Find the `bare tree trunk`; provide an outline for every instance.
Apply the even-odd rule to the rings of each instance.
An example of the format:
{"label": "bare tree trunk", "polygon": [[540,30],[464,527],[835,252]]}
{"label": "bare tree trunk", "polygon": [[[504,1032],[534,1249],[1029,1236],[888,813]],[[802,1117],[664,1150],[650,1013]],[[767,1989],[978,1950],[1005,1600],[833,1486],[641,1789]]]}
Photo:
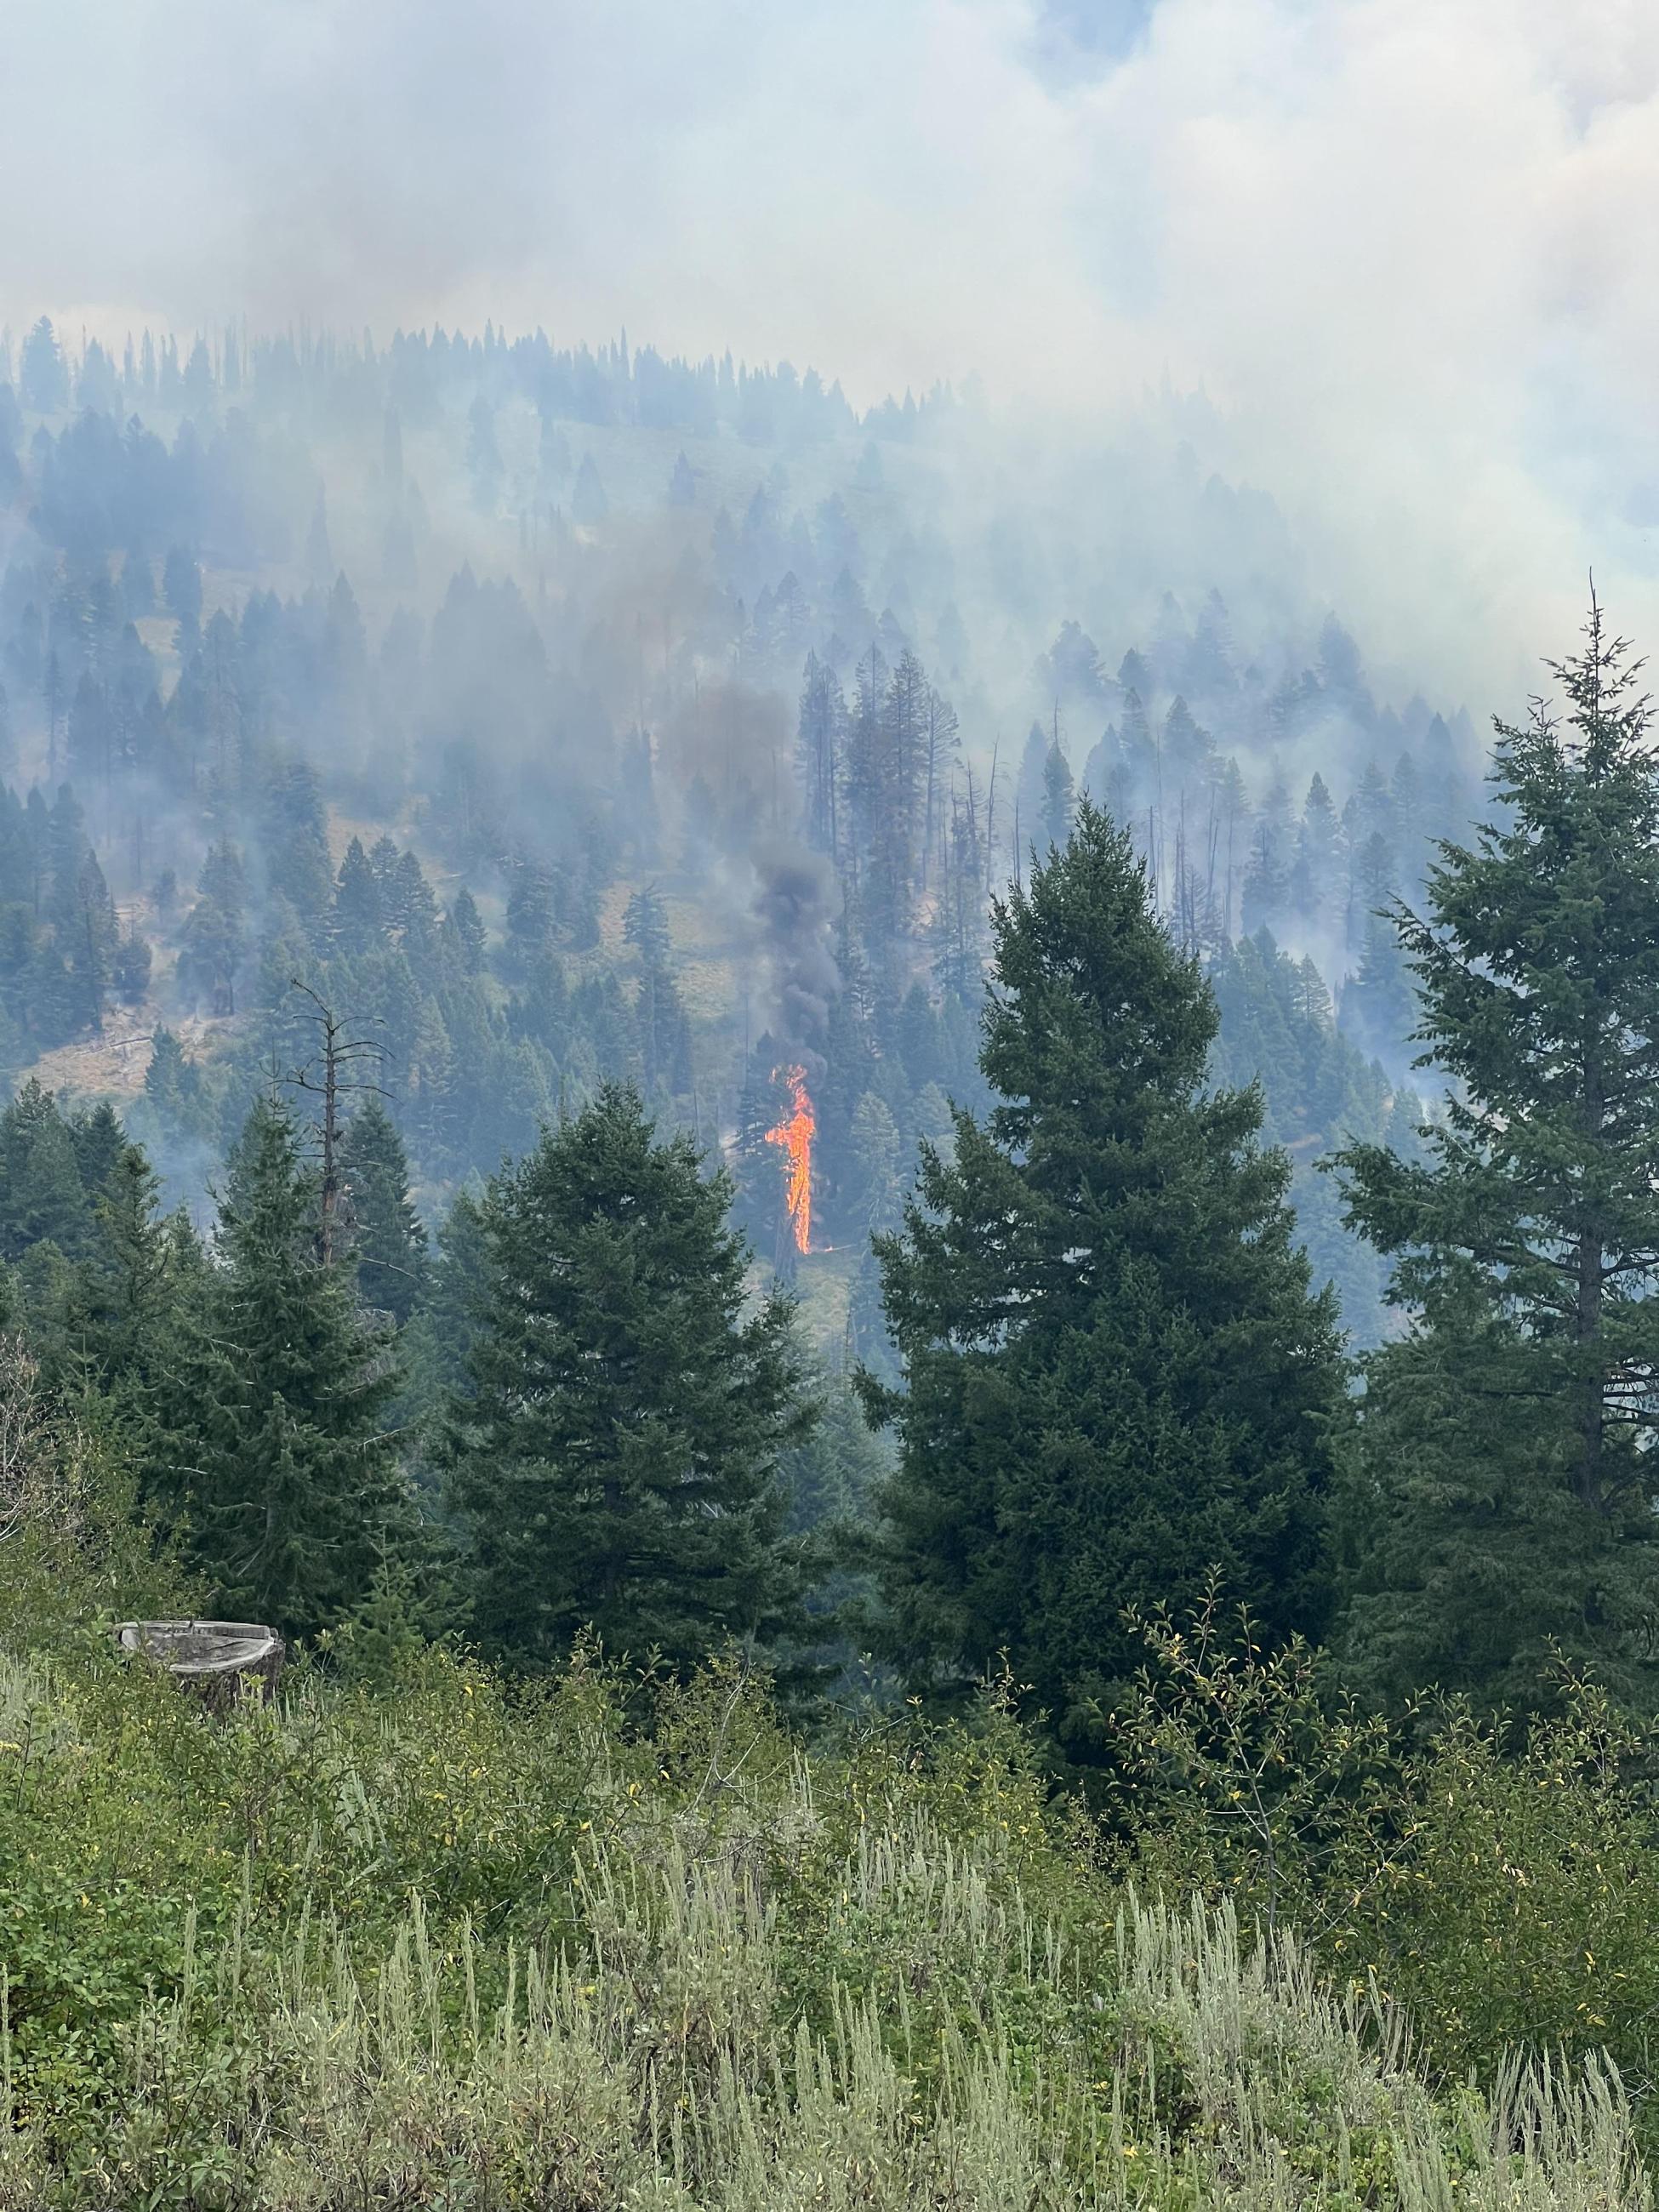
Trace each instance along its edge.
{"label": "bare tree trunk", "polygon": [[340,1101],[343,1090],[385,1091],[380,1085],[352,1079],[345,1071],[368,1057],[378,1064],[384,1057],[384,1048],[371,1040],[355,1038],[349,1034],[349,1017],[338,1017],[313,988],[295,978],[293,987],[312,1000],[316,1010],[313,1018],[322,1036],[320,1055],[291,1078],[297,1087],[317,1094],[322,1104],[315,1123],[320,1151],[321,1170],[317,1249],[319,1264],[331,1267],[336,1256],[343,1193],[340,1159]]}

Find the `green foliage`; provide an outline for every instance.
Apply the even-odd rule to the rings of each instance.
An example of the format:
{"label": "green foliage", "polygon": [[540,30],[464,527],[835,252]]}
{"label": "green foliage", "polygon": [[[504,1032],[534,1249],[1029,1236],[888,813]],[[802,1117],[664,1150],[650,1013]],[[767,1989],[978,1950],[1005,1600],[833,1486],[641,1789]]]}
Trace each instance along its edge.
{"label": "green foliage", "polygon": [[690,1095],[692,1078],[689,1022],[674,972],[672,939],[664,903],[654,885],[647,885],[631,896],[624,913],[624,938],[638,954],[641,973],[635,1011],[639,1030],[643,1082],[647,1097],[668,1099]]}
{"label": "green foliage", "polygon": [[399,1325],[405,1323],[422,1298],[428,1267],[428,1235],[410,1197],[408,1160],[395,1123],[377,1097],[366,1097],[347,1126],[340,1155],[349,1222],[349,1243],[362,1302],[372,1310],[386,1313]]}
{"label": "green foliage", "polygon": [[240,970],[246,954],[247,886],[241,855],[227,840],[213,847],[203,867],[199,896],[187,919],[179,951],[179,988],[216,1015],[234,1014]]}
{"label": "green foliage", "polygon": [[1659,775],[1634,666],[1593,608],[1583,653],[1553,669],[1569,702],[1565,727],[1540,702],[1524,729],[1498,726],[1493,818],[1468,846],[1441,844],[1423,917],[1400,908],[1395,924],[1419,984],[1425,1052],[1453,1083],[1444,1120],[1423,1131],[1424,1157],[1407,1160],[1376,1144],[1356,1146],[1343,1157],[1349,1217],[1395,1265],[1391,1296],[1414,1317],[1409,1338],[1376,1357],[1368,1376],[1363,1478],[1355,1486],[1356,1592],[1349,1625],[1355,1665],[1388,1695],[1432,1680],[1491,1704],[1531,1698],[1553,1643],[1595,1667],[1644,1710],[1659,1698],[1651,1626],[1659,1605],[1659,1521],[1651,1474],[1652,1379],[1659,1362],[1659,1206],[1650,1164],[1659,1094]]}
{"label": "green foliage", "polygon": [[38,789],[23,803],[15,791],[0,787],[0,1070],[16,1066],[38,1050],[100,1027],[110,985],[144,956],[128,945],[125,961],[117,915],[102,871],[86,836],[82,810],[69,787],[64,787],[49,809]]}
{"label": "green foliage", "polygon": [[217,1266],[204,1278],[203,1302],[168,1371],[164,1437],[155,1449],[155,1491],[168,1513],[186,1527],[189,1550],[225,1617],[264,1620],[290,1633],[310,1634],[339,1619],[368,1592],[380,1546],[408,1522],[407,1497],[380,1420],[397,1380],[387,1340],[356,1310],[342,1266],[324,1267],[314,1255],[315,1185],[287,1109],[268,1099],[249,1118],[220,1208]]}
{"label": "green foliage", "polygon": [[1212,1601],[1183,1624],[1162,1615],[1147,1625],[1150,1663],[1114,1718],[1120,1784],[1114,1807],[1126,1869],[1165,1894],[1225,1900],[1264,1932],[1290,1923],[1358,1996],[1378,1991],[1408,2012],[1427,2056],[1450,2077],[1493,2067],[1505,2051],[1613,2055],[1622,2076],[1646,2100],[1656,2081],[1650,2009],[1658,1990],[1659,1816],[1648,1729],[1623,1721],[1600,1689],[1563,1675],[1555,1714],[1526,1730],[1477,1718],[1466,1705],[1416,1703],[1400,1726],[1367,1713],[1338,1686],[1329,1663],[1300,1645],[1265,1651],[1245,1620],[1228,1624]]}
{"label": "green foliage", "polygon": [[107,1109],[64,1111],[37,1080],[30,1079],[0,1114],[0,1254],[15,1261],[33,1245],[50,1241],[69,1259],[84,1258],[94,1243],[97,1205],[105,1194],[104,1182],[120,1155],[120,1131]]}
{"label": "green foliage", "polygon": [[1364,1348],[1376,1345],[1383,1334],[1386,1267],[1378,1253],[1343,1227],[1341,1195],[1322,1166],[1340,1145],[1385,1139],[1409,1151],[1414,1144],[1411,1123],[1421,1115],[1414,1099],[1400,1097],[1379,1064],[1366,1060],[1332,1020],[1328,994],[1312,962],[1291,960],[1265,928],[1217,955],[1207,971],[1221,1021],[1210,1060],[1213,1080],[1231,1086],[1260,1085],[1265,1137],[1285,1149],[1292,1164],[1290,1194],[1299,1240],[1307,1250],[1314,1283],[1333,1283],[1350,1342]]}
{"label": "green foliage", "polygon": [[869,1236],[886,1233],[895,1226],[902,1211],[903,1190],[900,1172],[900,1138],[890,1110],[883,1100],[872,1092],[866,1092],[860,1098],[853,1117],[849,1145],[857,1177],[854,1202],[860,1225]]}
{"label": "green foliage", "polygon": [[1050,743],[1043,760],[1042,828],[1049,846],[1062,848],[1070,835],[1075,803],[1073,780],[1063,750],[1055,737]]}
{"label": "green foliage", "polygon": [[185,1219],[162,1223],[157,1214],[157,1182],[141,1148],[127,1141],[108,1107],[68,1112],[31,1082],[0,1115],[0,1252],[17,1258],[27,1339],[55,1389],[76,1393],[100,1390],[118,1400],[134,1441],[153,1416],[155,1390],[169,1352],[179,1337],[201,1264],[201,1250]]}
{"label": "green foliage", "polygon": [[187,1616],[201,1609],[205,1592],[143,1512],[127,1425],[102,1399],[84,1396],[75,1413],[64,1408],[21,1336],[0,1333],[0,1608],[9,1651],[59,1656],[78,1652],[112,1618]]}
{"label": "green foliage", "polygon": [[1213,1898],[1228,1898],[1270,1936],[1289,1919],[1310,1936],[1325,1936],[1333,1911],[1345,1928],[1377,1884],[1391,1875],[1414,1828],[1406,1817],[1400,1757],[1386,1722],[1330,1691],[1316,1655],[1299,1637],[1273,1649],[1261,1644],[1246,1610],[1227,1618],[1213,1589],[1191,1614],[1179,1620],[1166,1608],[1134,1621],[1151,1656],[1111,1718],[1115,1765],[1110,1806],[1139,1875],[1176,1894],[1195,1887]]}
{"label": "green foliage", "polygon": [[995,909],[996,968],[982,1065],[1000,1100],[983,1124],[958,1112],[952,1160],[927,1149],[902,1235],[878,1242],[885,1308],[908,1387],[867,1386],[872,1409],[897,1430],[901,1464],[884,1493],[879,1581],[890,1613],[885,1641],[915,1680],[961,1686],[1002,1650],[1073,1756],[1099,1741],[1101,1709],[1135,1663],[1123,1606],[1198,1595],[1212,1565],[1258,1610],[1272,1638],[1319,1626],[1329,1606],[1323,1505],[1343,1389],[1330,1298],[1310,1297],[1306,1261],[1291,1248],[1284,1157],[1258,1147],[1259,1097],[1202,1088],[1218,1017],[1195,962],[1180,956],[1151,909],[1145,872],[1125,837],[1085,799],[1071,843]]}
{"label": "green foliage", "polygon": [[306,2212],[349,2203],[793,2208],[1018,2206],[1060,2212],[1087,2204],[1329,2208],[1572,2204],[1638,2212],[1646,2190],[1618,2079],[1595,2059],[1447,2090],[1413,2068],[1401,2020],[1384,2002],[1332,1988],[1288,1936],[1255,1942],[1231,1909],[1145,1904],[1119,1889],[1073,1818],[1047,1805],[1018,1730],[994,1704],[975,1733],[908,1717],[820,1749],[810,1774],[757,1680],[731,1665],[642,1685],[579,1655],[562,1677],[512,1697],[481,1668],[435,1654],[402,1661],[390,1691],[299,1673],[282,1702],[212,1718],[159,1672],[122,1666],[90,1644],[52,1660],[0,1658],[0,1951],[9,2000],[0,2194],[24,2212],[111,2212],[115,2205],[263,2206]]}
{"label": "green foliage", "polygon": [[774,1640],[798,1620],[798,1575],[783,1530],[779,1454],[810,1425],[787,1298],[775,1290],[748,1310],[745,1246],[726,1223],[732,1188],[724,1173],[706,1178],[690,1139],[658,1139],[636,1091],[608,1085],[579,1116],[544,1135],[532,1154],[492,1182],[482,1213],[488,1265],[480,1325],[468,1356],[472,1390],[458,1406],[450,1494],[468,1526],[476,1624],[486,1647],[525,1667],[555,1665],[580,1628],[592,1625],[612,1651],[661,1652],[676,1668],[690,1668],[726,1635]]}

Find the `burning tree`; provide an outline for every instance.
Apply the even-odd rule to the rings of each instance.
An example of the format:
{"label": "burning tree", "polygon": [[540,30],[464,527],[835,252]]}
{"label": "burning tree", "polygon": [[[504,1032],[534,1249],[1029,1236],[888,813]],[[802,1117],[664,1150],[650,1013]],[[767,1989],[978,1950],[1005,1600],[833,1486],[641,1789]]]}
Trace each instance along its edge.
{"label": "burning tree", "polygon": [[784,1191],[786,1218],[796,1252],[805,1254],[811,1249],[812,1149],[817,1124],[804,1068],[796,1064],[775,1073],[774,1080],[786,1086],[790,1102],[788,1113],[764,1134],[766,1142],[779,1148],[786,1163]]}
{"label": "burning tree", "polygon": [[[738,1200],[738,1215],[757,1254],[769,1261],[781,1279],[788,1280],[810,1236],[811,1222],[811,1153],[817,1117],[806,1088],[805,1071],[769,1032],[763,1032],[755,1046],[738,1105],[738,1123],[732,1162]],[[803,1156],[799,1176],[791,1151],[791,1129]],[[799,1098],[790,1079],[796,1076],[802,1085]],[[799,1109],[804,1103],[806,1121],[802,1127]]]}
{"label": "burning tree", "polygon": [[798,1257],[811,1249],[813,1146],[819,1118],[807,1085],[823,1074],[832,1010],[842,986],[830,940],[837,884],[827,860],[792,840],[782,840],[759,854],[754,913],[765,944],[775,996],[775,1024],[756,1042],[739,1109],[738,1164],[757,1238],[763,1250],[770,1244],[777,1273],[787,1278]]}

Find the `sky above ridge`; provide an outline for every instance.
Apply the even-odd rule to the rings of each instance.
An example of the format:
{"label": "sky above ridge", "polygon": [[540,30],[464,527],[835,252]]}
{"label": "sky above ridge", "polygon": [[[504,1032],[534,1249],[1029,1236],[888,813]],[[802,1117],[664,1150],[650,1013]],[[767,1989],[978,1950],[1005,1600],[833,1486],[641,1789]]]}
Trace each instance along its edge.
{"label": "sky above ridge", "polygon": [[843,0],[834,5],[647,0],[11,0],[0,90],[0,185],[13,216],[0,265],[0,315],[15,328],[40,311],[112,332],[145,319],[187,331],[238,316],[387,330],[435,319],[599,339],[622,326],[667,349],[815,363],[860,399],[978,372],[993,401],[1029,400],[1082,431],[1158,380],[1205,390],[1229,426],[1227,465],[1271,487],[1348,604],[1402,652],[1417,628],[1484,624],[1508,645],[1554,645],[1593,562],[1622,627],[1650,635],[1658,608],[1659,429],[1652,390],[1659,289],[1659,12],[1645,0]]}

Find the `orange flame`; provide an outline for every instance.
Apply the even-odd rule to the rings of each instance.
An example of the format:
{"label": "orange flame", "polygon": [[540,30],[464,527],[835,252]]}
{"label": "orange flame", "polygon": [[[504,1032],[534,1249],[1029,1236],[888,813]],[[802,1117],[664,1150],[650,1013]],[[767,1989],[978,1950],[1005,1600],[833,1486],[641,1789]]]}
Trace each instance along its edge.
{"label": "orange flame", "polygon": [[790,1091],[792,1104],[788,1117],[766,1133],[766,1141],[781,1147],[787,1157],[786,1204],[792,1232],[799,1252],[809,1251],[811,1224],[811,1151],[817,1121],[805,1083],[805,1070],[798,1065],[775,1072],[775,1079],[783,1081]]}

